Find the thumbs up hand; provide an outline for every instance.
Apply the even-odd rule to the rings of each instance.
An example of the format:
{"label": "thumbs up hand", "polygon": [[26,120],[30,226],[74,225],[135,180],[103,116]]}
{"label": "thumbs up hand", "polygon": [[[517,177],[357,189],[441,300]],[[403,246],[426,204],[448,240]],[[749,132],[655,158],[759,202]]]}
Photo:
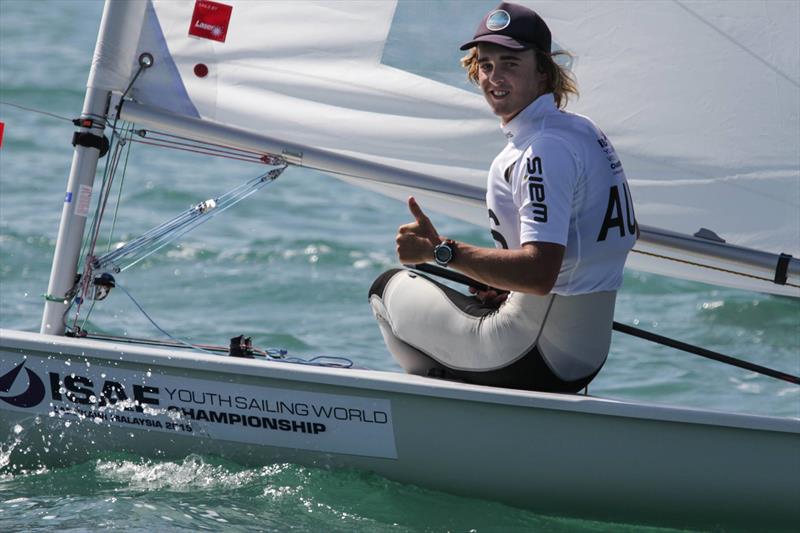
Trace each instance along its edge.
{"label": "thumbs up hand", "polygon": [[406,264],[415,264],[433,260],[433,250],[442,240],[435,228],[413,197],[408,198],[408,207],[415,220],[399,227],[396,242],[397,253],[401,263]]}

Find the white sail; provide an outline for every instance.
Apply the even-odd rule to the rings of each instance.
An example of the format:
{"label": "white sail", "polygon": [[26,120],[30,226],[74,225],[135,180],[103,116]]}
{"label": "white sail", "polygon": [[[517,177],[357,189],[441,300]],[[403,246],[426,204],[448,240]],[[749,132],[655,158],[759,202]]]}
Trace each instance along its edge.
{"label": "white sail", "polygon": [[[772,283],[776,264],[773,254],[752,262],[750,252],[741,256],[707,239],[662,239],[663,230],[689,236],[705,227],[730,244],[776,254],[800,255],[800,5],[794,2],[669,2],[527,2],[549,22],[557,44],[577,54],[573,67],[583,96],[567,108],[591,117],[609,134],[621,156],[636,200],[637,217],[645,232],[628,266],[669,275],[798,297],[797,260],[789,261],[789,285]],[[454,66],[458,44],[472,35],[477,21],[495,2],[399,2],[210,2],[189,0],[151,1],[138,49],[155,55],[155,65],[138,79],[130,95],[145,107],[160,108],[182,116],[261,134],[277,139],[432,177],[440,194],[420,192],[399,177],[395,185],[359,180],[359,184],[399,198],[414,192],[425,206],[482,225],[487,219],[479,198],[448,197],[448,183],[482,191],[488,163],[506,142],[481,96],[461,83],[447,83],[388,64],[393,45],[417,50],[421,64]],[[419,38],[403,43],[392,41],[393,19],[416,14],[412,32]],[[230,5],[230,17],[216,25],[194,15],[196,10]],[[370,179],[366,172],[321,168]],[[170,130],[169,120],[158,125]]]}

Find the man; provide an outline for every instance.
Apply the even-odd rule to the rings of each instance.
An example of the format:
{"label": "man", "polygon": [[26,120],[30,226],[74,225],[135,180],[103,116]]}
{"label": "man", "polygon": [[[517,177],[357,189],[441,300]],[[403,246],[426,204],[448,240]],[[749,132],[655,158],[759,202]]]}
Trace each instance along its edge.
{"label": "man", "polygon": [[491,165],[486,189],[490,228],[498,248],[483,248],[443,238],[413,198],[408,201],[414,221],[399,228],[396,251],[403,265],[435,260],[493,288],[469,297],[408,270],[392,270],[378,278],[370,291],[370,301],[389,350],[408,372],[488,385],[559,392],[576,392],[586,387],[604,364],[610,344],[615,296],[621,283],[624,260],[635,242],[637,230],[632,201],[622,166],[608,138],[587,118],[562,111],[570,94],[578,94],[570,74],[552,60],[550,31],[545,22],[531,9],[504,2],[485,16],[471,41],[460,48],[471,51],[462,61],[471,80],[477,83],[493,112],[499,117],[508,144]]}

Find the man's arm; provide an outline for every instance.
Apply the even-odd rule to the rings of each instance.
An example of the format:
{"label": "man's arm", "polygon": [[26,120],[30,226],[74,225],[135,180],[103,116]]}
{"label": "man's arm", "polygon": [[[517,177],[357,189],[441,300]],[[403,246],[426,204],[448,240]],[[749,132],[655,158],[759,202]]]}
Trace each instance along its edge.
{"label": "man's arm", "polygon": [[506,249],[486,248],[458,242],[456,246],[455,259],[448,265],[467,275],[492,287],[505,290],[543,295],[550,294],[559,274],[565,248],[560,244],[540,242],[524,243],[521,249]]}
{"label": "man's arm", "polygon": [[[542,295],[548,294],[552,289],[559,274],[565,248],[560,244],[541,242],[530,242],[523,244],[522,248],[511,250],[479,247],[459,242],[456,246],[455,257],[450,266],[475,279],[495,288]],[[429,218],[423,212],[413,197],[408,202],[409,208],[415,219],[412,223],[401,226],[396,239],[398,256],[403,264],[426,262],[433,258],[433,250],[442,240]]]}

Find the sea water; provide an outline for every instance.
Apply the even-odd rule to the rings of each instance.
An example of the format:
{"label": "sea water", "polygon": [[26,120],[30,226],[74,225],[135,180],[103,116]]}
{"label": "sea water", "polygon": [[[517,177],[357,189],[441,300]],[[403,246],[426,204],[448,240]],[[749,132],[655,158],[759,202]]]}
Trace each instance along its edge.
{"label": "sea water", "polygon": [[[277,182],[118,277],[156,323],[171,335],[189,342],[225,345],[236,335],[252,336],[255,346],[283,348],[298,357],[345,356],[361,367],[400,371],[384,347],[365,297],[371,281],[385,269],[397,266],[394,250],[395,228],[411,219],[404,205],[307,170],[289,169]],[[228,530],[305,531],[617,531],[631,526],[538,515],[492,502],[449,495],[398,483],[367,472],[318,470],[286,463],[247,468],[210,455],[194,455],[175,461],[98,452],[90,462],[11,473],[8,455],[29,428],[19,427],[10,435],[0,435],[0,531],[123,529],[127,531]],[[0,100],[53,113],[55,118],[0,104],[5,133],[0,154],[0,327],[38,331],[71,156],[72,119],[79,113],[102,6],[99,2],[0,0]],[[800,304],[789,299],[738,291],[628,271],[618,298],[616,320],[793,374],[800,373]],[[596,396],[777,416],[800,416],[800,387],[615,333],[608,363],[589,389]],[[198,202],[216,196],[262,171],[256,166],[135,145],[120,198],[113,235],[104,228],[100,251],[136,236]],[[163,337],[124,293],[117,291],[94,308],[86,325],[89,330],[132,337]],[[441,233],[460,240],[491,246],[488,230],[431,214]],[[395,64],[415,64],[400,48],[391,50]],[[471,8],[484,13],[485,3]]]}

